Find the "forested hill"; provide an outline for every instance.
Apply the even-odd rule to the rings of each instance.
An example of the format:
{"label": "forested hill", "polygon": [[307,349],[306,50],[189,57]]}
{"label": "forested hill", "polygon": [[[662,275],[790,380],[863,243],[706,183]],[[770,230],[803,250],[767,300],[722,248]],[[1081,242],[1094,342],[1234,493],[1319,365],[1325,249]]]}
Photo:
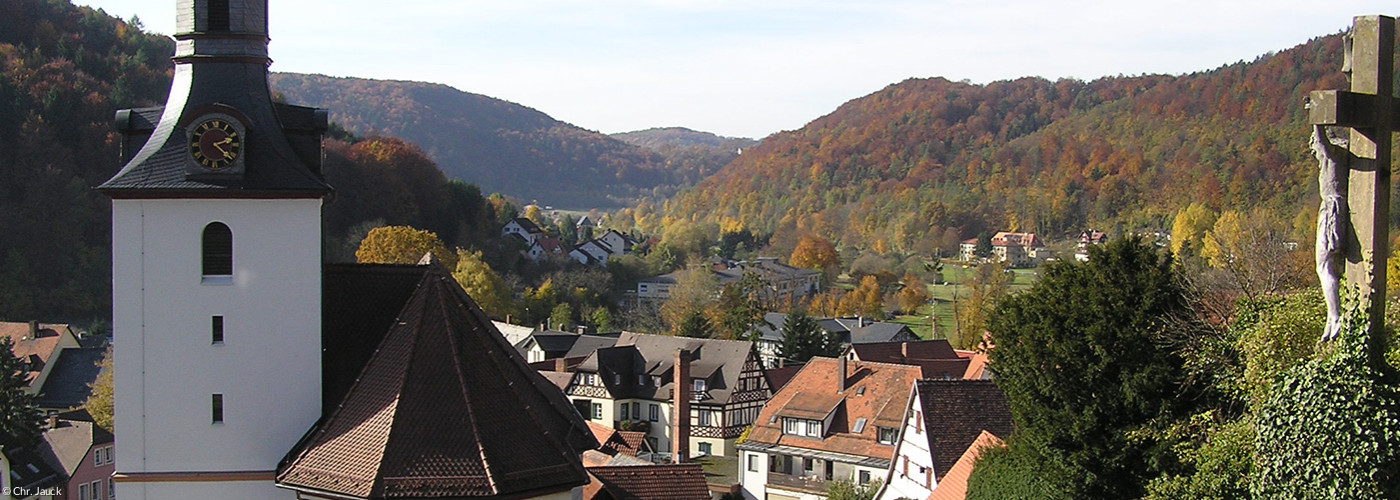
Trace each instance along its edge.
{"label": "forested hill", "polygon": [[143,33],[140,29],[95,10],[61,1],[0,0],[0,320],[81,321],[110,315],[110,201],[89,189],[109,178],[118,168],[118,146],[112,120],[115,109],[160,104],[168,93],[174,42],[165,37]]}
{"label": "forested hill", "polygon": [[1089,82],[1028,78],[977,85],[936,78],[907,80],[851,102],[797,130],[770,136],[695,188],[671,200],[662,212],[672,220],[690,219],[776,232],[775,242],[792,241],[789,235],[814,231],[846,246],[889,252],[926,251],[986,230],[1013,229],[1035,231],[1054,237],[1070,235],[1088,227],[1169,228],[1178,208],[1200,201],[1216,210],[1264,207],[1289,222],[1316,207],[1315,165],[1306,149],[1308,132],[1302,100],[1309,90],[1344,87],[1340,36],[1326,36],[1256,60],[1182,76],[1109,77]]}
{"label": "forested hill", "polygon": [[754,139],[725,137],[680,127],[668,127],[614,134],[612,137],[634,145],[648,149],[661,155],[670,171],[676,176],[681,186],[690,186],[714,173],[737,157],[743,150],[759,143]]}
{"label": "forested hill", "polygon": [[291,101],[330,109],[331,119],[360,135],[387,134],[419,144],[449,177],[480,185],[485,189],[545,204],[575,208],[616,207],[686,181],[683,175],[668,167],[663,157],[653,152],[610,137],[562,122],[531,108],[438,84],[279,73],[272,75],[272,87]]}

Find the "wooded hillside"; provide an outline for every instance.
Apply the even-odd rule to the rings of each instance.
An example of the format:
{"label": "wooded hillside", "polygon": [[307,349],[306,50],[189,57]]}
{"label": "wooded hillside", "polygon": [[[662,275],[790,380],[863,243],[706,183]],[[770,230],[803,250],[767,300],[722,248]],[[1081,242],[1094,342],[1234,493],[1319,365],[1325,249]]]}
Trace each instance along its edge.
{"label": "wooded hillside", "polygon": [[1028,78],[977,85],[936,78],[907,80],[850,102],[799,130],[772,135],[697,187],[670,200],[653,223],[686,219],[775,232],[775,243],[794,242],[799,234],[814,232],[845,246],[887,252],[929,252],[956,240],[995,230],[1035,231],[1053,238],[1075,234],[1086,228],[1170,228],[1175,211],[1192,202],[1203,202],[1215,210],[1265,207],[1301,229],[1309,228],[1316,201],[1315,165],[1306,149],[1308,133],[1302,99],[1310,89],[1344,88],[1340,36],[1328,36],[1255,60],[1182,76],[1109,77],[1089,82]]}

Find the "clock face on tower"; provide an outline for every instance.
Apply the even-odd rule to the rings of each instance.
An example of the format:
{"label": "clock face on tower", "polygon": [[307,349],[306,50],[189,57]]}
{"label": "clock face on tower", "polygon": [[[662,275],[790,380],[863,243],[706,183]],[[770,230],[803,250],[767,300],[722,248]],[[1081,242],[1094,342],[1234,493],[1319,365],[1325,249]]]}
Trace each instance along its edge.
{"label": "clock face on tower", "polygon": [[209,118],[197,122],[193,127],[190,137],[190,152],[194,160],[202,167],[215,172],[222,171],[233,165],[241,154],[243,138],[236,127],[228,120],[221,118]]}

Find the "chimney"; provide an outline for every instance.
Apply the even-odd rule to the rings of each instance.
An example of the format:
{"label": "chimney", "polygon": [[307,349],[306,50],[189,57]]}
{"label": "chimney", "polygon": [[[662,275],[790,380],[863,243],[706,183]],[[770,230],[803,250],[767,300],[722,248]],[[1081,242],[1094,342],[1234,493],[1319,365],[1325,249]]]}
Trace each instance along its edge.
{"label": "chimney", "polygon": [[553,371],[558,372],[567,372],[567,361],[565,357],[562,357],[554,359],[554,367]]}
{"label": "chimney", "polygon": [[909,341],[901,342],[901,355],[903,359],[907,361],[909,358]]}
{"label": "chimney", "polygon": [[30,320],[29,323],[28,335],[27,339],[34,339],[38,338],[39,326],[38,320]]}
{"label": "chimney", "polygon": [[47,420],[49,430],[50,429],[54,429],[58,427],[58,416],[57,412],[49,412]]}
{"label": "chimney", "polygon": [[675,356],[674,379],[672,395],[673,405],[671,414],[672,420],[672,448],[673,462],[677,464],[685,463],[689,448],[690,420],[690,401],[691,397],[690,378],[690,352],[683,349],[678,349]]}
{"label": "chimney", "polygon": [[847,384],[848,361],[845,356],[839,358],[838,379],[838,394],[843,394]]}

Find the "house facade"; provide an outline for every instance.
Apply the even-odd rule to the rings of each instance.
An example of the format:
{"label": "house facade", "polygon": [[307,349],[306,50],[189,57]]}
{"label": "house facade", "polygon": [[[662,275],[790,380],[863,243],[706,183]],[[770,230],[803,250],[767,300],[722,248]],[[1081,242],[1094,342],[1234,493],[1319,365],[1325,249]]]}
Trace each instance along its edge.
{"label": "house facade", "polygon": [[1088,253],[1089,246],[1101,245],[1106,242],[1107,236],[1104,232],[1091,229],[1082,233],[1078,240],[1075,255],[1075,259],[1081,262],[1086,262],[1089,260]]}
{"label": "house facade", "polygon": [[[610,427],[626,430],[644,430],[649,448],[663,454],[734,456],[735,441],[747,426],[753,423],[763,405],[773,393],[751,342],[650,335],[624,332],[614,347],[598,349],[578,365],[565,392],[585,419]],[[673,414],[677,406],[677,394],[686,399],[688,417],[677,424]],[[686,427],[681,433],[689,444],[677,451],[677,427]],[[677,358],[678,350],[689,354],[683,362]],[[676,375],[682,369],[687,376],[678,383]]]}
{"label": "house facade", "polygon": [[[1053,256],[1052,252],[1044,245],[1035,233],[1003,232],[997,232],[991,239],[992,254],[987,259],[996,262],[1003,262],[1013,267],[1031,266]],[[959,258],[964,261],[972,262],[980,259],[975,254],[978,240],[974,238],[961,242]]]}
{"label": "house facade", "polygon": [[739,479],[746,499],[784,499],[823,500],[830,481],[849,480],[862,484],[881,479],[889,469],[903,418],[903,408],[910,386],[921,377],[919,367],[818,357],[811,360],[769,401],[754,424],[747,441],[740,445]]}
{"label": "house facade", "polygon": [[906,405],[898,442],[891,465],[884,477],[884,484],[877,496],[877,500],[895,500],[901,498],[928,498],[939,490],[953,498],[961,498],[961,495],[951,495],[953,489],[965,488],[966,472],[970,472],[971,464],[964,465],[964,475],[958,478],[948,477],[968,453],[975,454],[998,438],[1008,436],[1012,431],[1011,415],[1002,391],[988,380],[920,380],[912,386]]}
{"label": "house facade", "polygon": [[509,236],[513,235],[523,240],[527,247],[536,243],[536,240],[544,235],[543,231],[539,226],[529,219],[521,217],[517,217],[507,222],[502,229],[502,236]]}

